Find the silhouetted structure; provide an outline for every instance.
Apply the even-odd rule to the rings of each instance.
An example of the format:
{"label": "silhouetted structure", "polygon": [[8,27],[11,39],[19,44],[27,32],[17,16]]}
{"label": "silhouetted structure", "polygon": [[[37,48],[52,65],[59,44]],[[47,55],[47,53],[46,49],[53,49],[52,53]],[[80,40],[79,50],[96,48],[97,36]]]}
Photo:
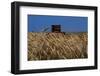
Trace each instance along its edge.
{"label": "silhouetted structure", "polygon": [[61,25],[52,25],[52,32],[61,32]]}

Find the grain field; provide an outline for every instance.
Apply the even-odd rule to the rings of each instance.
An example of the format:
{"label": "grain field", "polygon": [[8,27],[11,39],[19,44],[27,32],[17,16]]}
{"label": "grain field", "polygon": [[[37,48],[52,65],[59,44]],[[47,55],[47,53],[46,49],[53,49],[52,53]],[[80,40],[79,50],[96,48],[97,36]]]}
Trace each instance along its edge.
{"label": "grain field", "polygon": [[75,59],[82,58],[86,58],[88,57],[87,48],[88,37],[86,32],[74,33],[49,33],[42,32],[38,33],[32,32],[28,32],[28,59],[29,61],[36,60],[50,60],[65,59]]}

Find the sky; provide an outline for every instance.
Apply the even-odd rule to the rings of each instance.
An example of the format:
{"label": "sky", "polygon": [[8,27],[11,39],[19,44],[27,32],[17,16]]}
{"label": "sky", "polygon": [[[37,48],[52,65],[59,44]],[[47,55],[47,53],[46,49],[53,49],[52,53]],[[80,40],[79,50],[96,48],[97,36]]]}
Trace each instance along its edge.
{"label": "sky", "polygon": [[57,16],[43,15],[28,15],[28,32],[33,32],[31,31],[36,32],[41,32],[46,28],[47,28],[49,29],[45,32],[51,32],[51,26],[57,24],[59,25],[60,23],[61,27],[61,31],[64,32],[87,32],[88,28],[88,17],[84,17],[72,16]]}

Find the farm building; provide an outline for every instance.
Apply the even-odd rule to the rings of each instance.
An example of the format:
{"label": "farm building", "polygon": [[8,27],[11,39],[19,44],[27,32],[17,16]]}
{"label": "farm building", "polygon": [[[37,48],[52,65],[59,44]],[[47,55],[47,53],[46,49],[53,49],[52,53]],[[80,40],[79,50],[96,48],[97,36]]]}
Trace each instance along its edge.
{"label": "farm building", "polygon": [[62,32],[61,29],[61,25],[52,25],[52,32],[65,34],[65,32]]}
{"label": "farm building", "polygon": [[52,25],[52,32],[61,32],[61,25]]}

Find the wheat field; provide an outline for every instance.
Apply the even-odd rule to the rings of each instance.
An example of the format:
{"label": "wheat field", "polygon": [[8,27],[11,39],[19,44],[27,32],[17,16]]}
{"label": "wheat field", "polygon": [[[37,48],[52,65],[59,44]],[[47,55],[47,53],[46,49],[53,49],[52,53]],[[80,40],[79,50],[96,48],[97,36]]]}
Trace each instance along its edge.
{"label": "wheat field", "polygon": [[88,58],[87,48],[88,42],[87,44],[88,40],[88,37],[86,32],[74,33],[64,33],[66,34],[60,33],[50,33],[42,32],[38,33],[32,32],[28,32],[28,61],[37,60],[50,60],[65,59],[75,59],[84,58]]}

